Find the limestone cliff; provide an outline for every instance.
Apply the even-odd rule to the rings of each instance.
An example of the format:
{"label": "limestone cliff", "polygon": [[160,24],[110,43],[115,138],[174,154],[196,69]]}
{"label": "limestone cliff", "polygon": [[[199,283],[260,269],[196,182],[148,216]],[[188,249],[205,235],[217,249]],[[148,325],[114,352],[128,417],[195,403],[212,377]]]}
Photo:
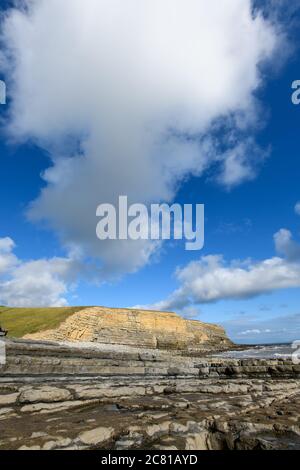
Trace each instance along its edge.
{"label": "limestone cliff", "polygon": [[174,313],[124,309],[113,309],[101,307],[92,307],[83,309],[66,319],[58,328],[25,336],[28,339],[58,341],[70,341],[93,342],[117,345],[124,345],[142,348],[176,350],[189,352],[194,354],[213,349],[225,349],[233,345],[227,337],[224,330],[219,326],[191,320],[187,320]]}

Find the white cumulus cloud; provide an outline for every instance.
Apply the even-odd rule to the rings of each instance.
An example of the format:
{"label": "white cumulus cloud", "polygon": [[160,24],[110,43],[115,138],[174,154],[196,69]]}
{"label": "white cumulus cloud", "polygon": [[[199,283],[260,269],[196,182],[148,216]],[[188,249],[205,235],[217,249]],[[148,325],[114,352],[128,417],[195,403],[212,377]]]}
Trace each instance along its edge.
{"label": "white cumulus cloud", "polygon": [[67,301],[66,296],[72,286],[79,268],[73,260],[66,258],[56,258],[25,261],[18,258],[13,252],[15,245],[11,238],[0,238],[0,304],[8,305],[12,307],[38,307],[51,306],[55,307],[67,305]]}
{"label": "white cumulus cloud", "polygon": [[295,211],[297,215],[300,215],[300,201],[296,203],[295,207]]}
{"label": "white cumulus cloud", "polygon": [[290,231],[286,229],[282,229],[274,235],[274,238],[276,250],[279,254],[284,255],[287,260],[292,261],[300,261],[300,245],[295,241],[293,239],[292,235]]}
{"label": "white cumulus cloud", "polygon": [[262,82],[261,66],[278,54],[282,37],[275,23],[253,9],[251,0],[68,0],[24,0],[17,3],[24,8],[12,9],[7,13],[1,25],[3,50],[2,59],[9,81],[12,101],[9,128],[10,135],[17,140],[31,139],[48,151],[53,163],[42,175],[46,185],[37,199],[31,205],[28,216],[35,221],[45,220],[60,236],[64,246],[80,251],[82,255],[98,259],[105,276],[135,271],[147,263],[159,246],[150,242],[99,242],[95,236],[97,206],[101,203],[116,203],[118,195],[127,195],[130,202],[146,203],[172,200],[181,181],[191,174],[200,175],[213,164],[218,167],[216,177],[221,184],[230,187],[253,178],[266,153],[257,147],[252,134],[256,123],[258,106],[254,94]]}
{"label": "white cumulus cloud", "polygon": [[246,330],[239,333],[238,334],[243,336],[254,335],[259,335],[265,333],[271,333],[271,330],[269,329],[262,330],[258,329],[249,329],[251,330]]}
{"label": "white cumulus cloud", "polygon": [[255,262],[249,259],[244,261],[234,260],[228,263],[221,255],[212,255],[202,257],[198,260],[188,263],[185,267],[176,269],[176,277],[180,285],[168,298],[146,307],[159,310],[183,310],[188,306],[217,301],[224,299],[234,299],[249,298],[280,289],[300,287],[300,246],[292,239],[292,235],[287,229],[283,229],[274,235],[275,246],[277,251],[285,256],[283,257],[275,256],[275,257]]}

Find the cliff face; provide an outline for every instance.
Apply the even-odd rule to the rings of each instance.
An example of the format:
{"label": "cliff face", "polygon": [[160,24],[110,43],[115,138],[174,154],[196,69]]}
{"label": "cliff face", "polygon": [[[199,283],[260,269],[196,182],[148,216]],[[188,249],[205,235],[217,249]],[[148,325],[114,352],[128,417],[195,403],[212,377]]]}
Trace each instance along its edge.
{"label": "cliff face", "polygon": [[58,328],[26,336],[27,339],[58,341],[71,341],[94,342],[107,344],[132,346],[140,348],[176,350],[189,352],[194,354],[208,350],[215,349],[219,350],[229,348],[232,344],[221,327],[196,321],[187,320],[174,313],[136,310],[114,309],[99,307],[93,307],[84,309],[67,318]]}

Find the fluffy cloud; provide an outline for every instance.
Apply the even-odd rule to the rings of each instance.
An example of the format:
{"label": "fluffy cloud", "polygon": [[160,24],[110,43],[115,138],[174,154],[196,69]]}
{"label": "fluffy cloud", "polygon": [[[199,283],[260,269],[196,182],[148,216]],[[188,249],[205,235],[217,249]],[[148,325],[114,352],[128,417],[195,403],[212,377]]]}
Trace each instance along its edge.
{"label": "fluffy cloud", "polygon": [[246,330],[239,333],[239,335],[243,336],[254,335],[259,335],[265,333],[271,333],[271,330],[269,329],[262,330],[258,329],[253,329],[251,330]]}
{"label": "fluffy cloud", "polygon": [[297,202],[295,206],[295,211],[297,215],[300,215],[300,202]]}
{"label": "fluffy cloud", "polygon": [[274,235],[275,246],[278,253],[283,255],[289,261],[300,261],[300,245],[292,239],[292,235],[290,231],[282,228],[279,232]]}
{"label": "fluffy cloud", "polygon": [[74,281],[78,267],[75,261],[67,258],[60,258],[44,259],[28,261],[21,261],[13,252],[15,245],[13,240],[8,238],[0,238],[0,304],[8,305],[13,307],[54,306],[62,306],[67,305],[66,295],[71,287]]}
{"label": "fluffy cloud", "polygon": [[248,298],[279,289],[300,287],[300,245],[293,241],[291,233],[287,230],[283,229],[274,235],[275,246],[277,251],[285,256],[283,258],[278,256],[268,259],[256,262],[248,259],[243,261],[237,260],[227,263],[221,255],[213,255],[202,257],[198,261],[193,261],[176,271],[176,277],[181,286],[166,299],[147,307],[160,310],[182,310],[188,306],[217,301],[224,299],[235,299]]}
{"label": "fluffy cloud", "polygon": [[13,267],[17,265],[18,264],[18,260],[16,256],[12,253],[12,251],[15,245],[12,239],[8,237],[4,237],[6,238],[0,238],[0,276],[4,274]]}
{"label": "fluffy cloud", "polygon": [[212,165],[217,166],[218,181],[228,187],[253,178],[266,153],[259,149],[250,135],[256,123],[258,106],[253,95],[262,82],[261,65],[271,59],[281,44],[282,37],[275,23],[253,9],[251,0],[163,0],[108,0],[22,0],[23,8],[10,10],[2,24],[2,43],[5,47],[2,57],[12,92],[12,101],[9,131],[16,140],[32,139],[49,152],[53,165],[42,175],[47,185],[30,207],[29,216],[34,221],[45,220],[60,236],[65,247],[78,250],[85,256],[97,258],[102,263],[104,276],[134,271],[147,263],[159,246],[148,242],[99,242],[95,234],[97,205],[104,202],[115,203],[119,195],[128,195],[129,201],[146,203],[172,200],[180,183],[189,174],[200,175]]}
{"label": "fluffy cloud", "polygon": [[254,316],[250,317],[240,316],[222,323],[222,325],[226,330],[229,335],[235,342],[240,343],[256,344],[257,343],[276,343],[291,342],[300,338],[300,314],[298,314],[273,317],[262,320]]}

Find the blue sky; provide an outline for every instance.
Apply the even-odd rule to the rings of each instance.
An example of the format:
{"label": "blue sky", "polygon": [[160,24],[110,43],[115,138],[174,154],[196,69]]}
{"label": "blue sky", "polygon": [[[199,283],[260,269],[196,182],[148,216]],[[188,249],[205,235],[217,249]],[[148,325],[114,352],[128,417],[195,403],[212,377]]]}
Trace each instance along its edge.
{"label": "blue sky", "polygon": [[[164,34],[172,35],[174,31],[159,30],[157,44],[152,42],[153,60],[150,65],[158,67],[151,82],[133,64],[121,82],[120,73],[124,65],[119,55],[119,43],[112,52],[98,50],[97,34],[87,52],[81,30],[73,60],[66,60],[74,30],[81,27],[74,19],[74,29],[66,32],[66,41],[57,22],[48,13],[68,15],[72,24],[73,12],[54,1],[52,13],[49,6],[37,8],[34,1],[32,17],[24,9],[18,22],[16,10],[2,21],[2,49],[5,59],[0,60],[0,78],[6,81],[9,99],[6,106],[1,106],[0,163],[1,167],[0,284],[0,304],[20,305],[88,305],[164,307],[200,320],[223,324],[234,341],[253,343],[297,340],[300,335],[300,254],[300,215],[294,210],[300,196],[299,122],[300,108],[291,103],[291,83],[300,77],[298,11],[290,17],[272,17],[258,24],[232,0],[232,14],[245,16],[254,32],[235,31],[212,12],[209,21],[220,25],[214,42],[222,41],[222,35],[232,35],[232,45],[244,40],[245,53],[234,58],[232,78],[226,71],[232,61],[231,53],[210,71],[215,52],[212,45],[179,59],[161,73],[163,62],[154,49],[164,43]],[[166,242],[157,250],[133,245],[101,246],[95,235],[95,202],[112,202],[129,187],[131,199],[136,202],[174,201],[181,203],[205,203],[205,246],[201,252],[187,252],[182,242]],[[170,128],[180,135],[180,146],[177,139],[145,150],[145,141],[135,120],[143,123],[143,119],[165,134]],[[75,65],[85,52],[93,61],[84,60],[83,91],[65,79],[78,71]],[[198,60],[205,65],[212,89],[224,80],[224,90],[211,90],[202,77],[192,77]],[[251,286],[245,288],[242,282],[250,283],[248,272],[275,256],[280,259],[280,266],[251,274]],[[61,54],[51,49],[43,25],[63,40]],[[223,256],[216,269],[202,264],[205,256]],[[207,85],[213,105],[197,89]],[[122,54],[129,62],[132,44],[129,40]],[[77,7],[85,8],[85,21],[90,21],[89,7],[76,0]],[[172,74],[175,66],[186,71],[175,80]],[[207,14],[190,1],[200,20]],[[108,43],[119,23],[116,17],[111,32],[106,32]],[[265,48],[253,41],[258,34],[265,39]],[[238,174],[234,181],[229,180],[223,165],[228,165],[229,175]],[[100,91],[94,87],[92,76],[98,77]],[[182,163],[190,151],[193,163]],[[225,275],[228,280],[228,288],[219,285]],[[131,155],[142,141],[141,154]],[[42,72],[49,64],[48,83]],[[266,13],[271,2],[262,2]],[[183,275],[176,276],[176,269],[185,270]],[[191,27],[196,41],[199,33]],[[245,124],[236,124],[238,115]],[[183,38],[180,43],[184,51],[186,46]],[[198,277],[197,288],[191,284]],[[161,19],[167,12],[159,10]],[[53,104],[54,90],[58,101]],[[150,60],[140,67],[149,67]],[[182,27],[187,27],[192,15]],[[92,167],[96,155],[99,161]],[[205,170],[199,170],[204,160]],[[273,237],[278,234],[276,247]],[[189,35],[189,27],[183,36]]]}

